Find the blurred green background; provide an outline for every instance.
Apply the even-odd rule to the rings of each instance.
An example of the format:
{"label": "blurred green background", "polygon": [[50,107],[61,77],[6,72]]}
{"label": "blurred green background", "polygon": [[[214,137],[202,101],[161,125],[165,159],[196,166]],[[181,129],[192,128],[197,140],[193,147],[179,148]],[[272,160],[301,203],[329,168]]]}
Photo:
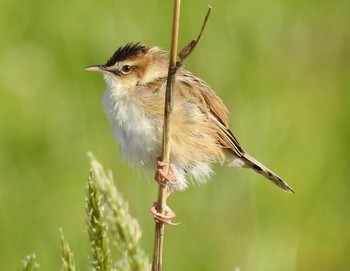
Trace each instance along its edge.
{"label": "blurred green background", "polygon": [[[211,182],[201,186],[195,185],[185,192],[173,194],[168,203],[177,213],[181,226],[166,228],[164,270],[348,270],[350,266],[350,185],[348,174],[350,145],[350,100],[350,2],[346,0],[326,1],[249,0],[245,1],[183,1],[182,6],[179,48],[198,34],[208,4],[213,5],[213,12],[199,46],[187,61],[186,68],[208,82],[225,101],[230,110],[232,129],[242,145],[254,156],[282,176],[297,192],[293,196],[280,191],[262,177],[249,170],[237,170],[218,166]],[[92,151],[105,166],[112,169],[118,188],[129,201],[131,211],[139,220],[143,230],[143,246],[151,257],[154,225],[148,208],[155,199],[157,190],[150,173],[145,178],[119,159],[119,153],[100,102],[105,86],[101,75],[82,71],[85,66],[104,63],[118,47],[133,40],[169,49],[172,8],[172,1],[41,1],[7,1],[1,0],[0,84],[0,270],[16,270],[25,255],[35,251],[42,270],[59,270],[61,265],[59,246],[59,227],[63,230],[74,252],[79,270],[86,270],[89,252],[84,210],[85,186],[89,170],[87,151]]]}

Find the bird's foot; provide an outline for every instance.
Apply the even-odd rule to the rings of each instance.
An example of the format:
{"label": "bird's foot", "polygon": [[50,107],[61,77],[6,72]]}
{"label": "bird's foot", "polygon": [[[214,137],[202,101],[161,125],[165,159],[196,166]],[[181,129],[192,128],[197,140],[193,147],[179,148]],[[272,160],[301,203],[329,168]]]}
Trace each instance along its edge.
{"label": "bird's foot", "polygon": [[169,169],[167,174],[164,173],[163,168],[163,167],[168,164],[160,160],[160,158],[158,158],[157,161],[157,165],[156,170],[155,179],[157,183],[163,186],[166,186],[168,182],[171,186],[172,185],[176,184],[176,177],[170,165],[169,168]]}
{"label": "bird's foot", "polygon": [[164,214],[158,212],[157,207],[158,209],[158,204],[156,201],[152,206],[150,210],[153,216],[154,220],[158,223],[163,223],[169,225],[177,225],[181,223],[173,223],[171,220],[171,219],[176,217],[176,215],[174,211],[167,206],[166,205]]}

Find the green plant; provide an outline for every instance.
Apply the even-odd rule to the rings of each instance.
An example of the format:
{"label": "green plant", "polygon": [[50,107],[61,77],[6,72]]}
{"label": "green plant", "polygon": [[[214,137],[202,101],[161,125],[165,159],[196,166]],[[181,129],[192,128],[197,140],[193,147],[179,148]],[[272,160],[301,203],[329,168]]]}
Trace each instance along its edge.
{"label": "green plant", "polygon": [[[140,246],[140,242],[142,234],[138,221],[130,215],[128,205],[121,194],[117,189],[114,183],[111,171],[106,172],[103,167],[96,159],[91,152],[89,153],[91,169],[87,184],[86,209],[87,219],[86,219],[91,249],[90,270],[115,271],[121,270],[126,271],[148,271],[151,267],[148,258]],[[62,271],[76,271],[73,254],[68,243],[65,239],[61,228],[61,237]],[[36,262],[36,256],[32,254],[27,256],[23,261],[21,270],[26,271],[35,271],[39,266]],[[114,260],[111,255],[111,245],[114,245],[119,252],[120,257]]]}

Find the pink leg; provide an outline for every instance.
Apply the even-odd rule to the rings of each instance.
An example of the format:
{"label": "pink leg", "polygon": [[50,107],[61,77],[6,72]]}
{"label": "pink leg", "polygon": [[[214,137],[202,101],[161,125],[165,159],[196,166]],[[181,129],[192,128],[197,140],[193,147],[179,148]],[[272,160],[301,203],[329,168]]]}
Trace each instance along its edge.
{"label": "pink leg", "polygon": [[166,214],[162,214],[157,211],[157,208],[158,204],[156,201],[152,206],[150,210],[153,215],[154,219],[157,223],[162,223],[170,225],[177,225],[180,223],[175,223],[171,222],[171,219],[177,216],[176,215],[168,206],[166,206],[165,213]]}
{"label": "pink leg", "polygon": [[171,184],[175,184],[176,182],[176,176],[170,166],[169,169],[167,176],[164,172],[163,169],[163,167],[167,164],[159,160],[161,159],[159,157],[157,161],[157,166],[156,170],[155,179],[160,185],[166,185],[162,179],[164,179]]}

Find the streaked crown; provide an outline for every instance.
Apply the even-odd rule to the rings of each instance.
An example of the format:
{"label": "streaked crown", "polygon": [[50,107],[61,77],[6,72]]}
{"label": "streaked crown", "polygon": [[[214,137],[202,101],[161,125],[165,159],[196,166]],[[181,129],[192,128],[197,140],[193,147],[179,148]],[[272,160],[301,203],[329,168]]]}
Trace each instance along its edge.
{"label": "streaked crown", "polygon": [[111,58],[107,61],[106,66],[109,67],[114,65],[118,62],[135,59],[136,58],[141,55],[145,55],[150,49],[149,47],[143,44],[137,43],[129,43],[122,47],[118,48]]}

